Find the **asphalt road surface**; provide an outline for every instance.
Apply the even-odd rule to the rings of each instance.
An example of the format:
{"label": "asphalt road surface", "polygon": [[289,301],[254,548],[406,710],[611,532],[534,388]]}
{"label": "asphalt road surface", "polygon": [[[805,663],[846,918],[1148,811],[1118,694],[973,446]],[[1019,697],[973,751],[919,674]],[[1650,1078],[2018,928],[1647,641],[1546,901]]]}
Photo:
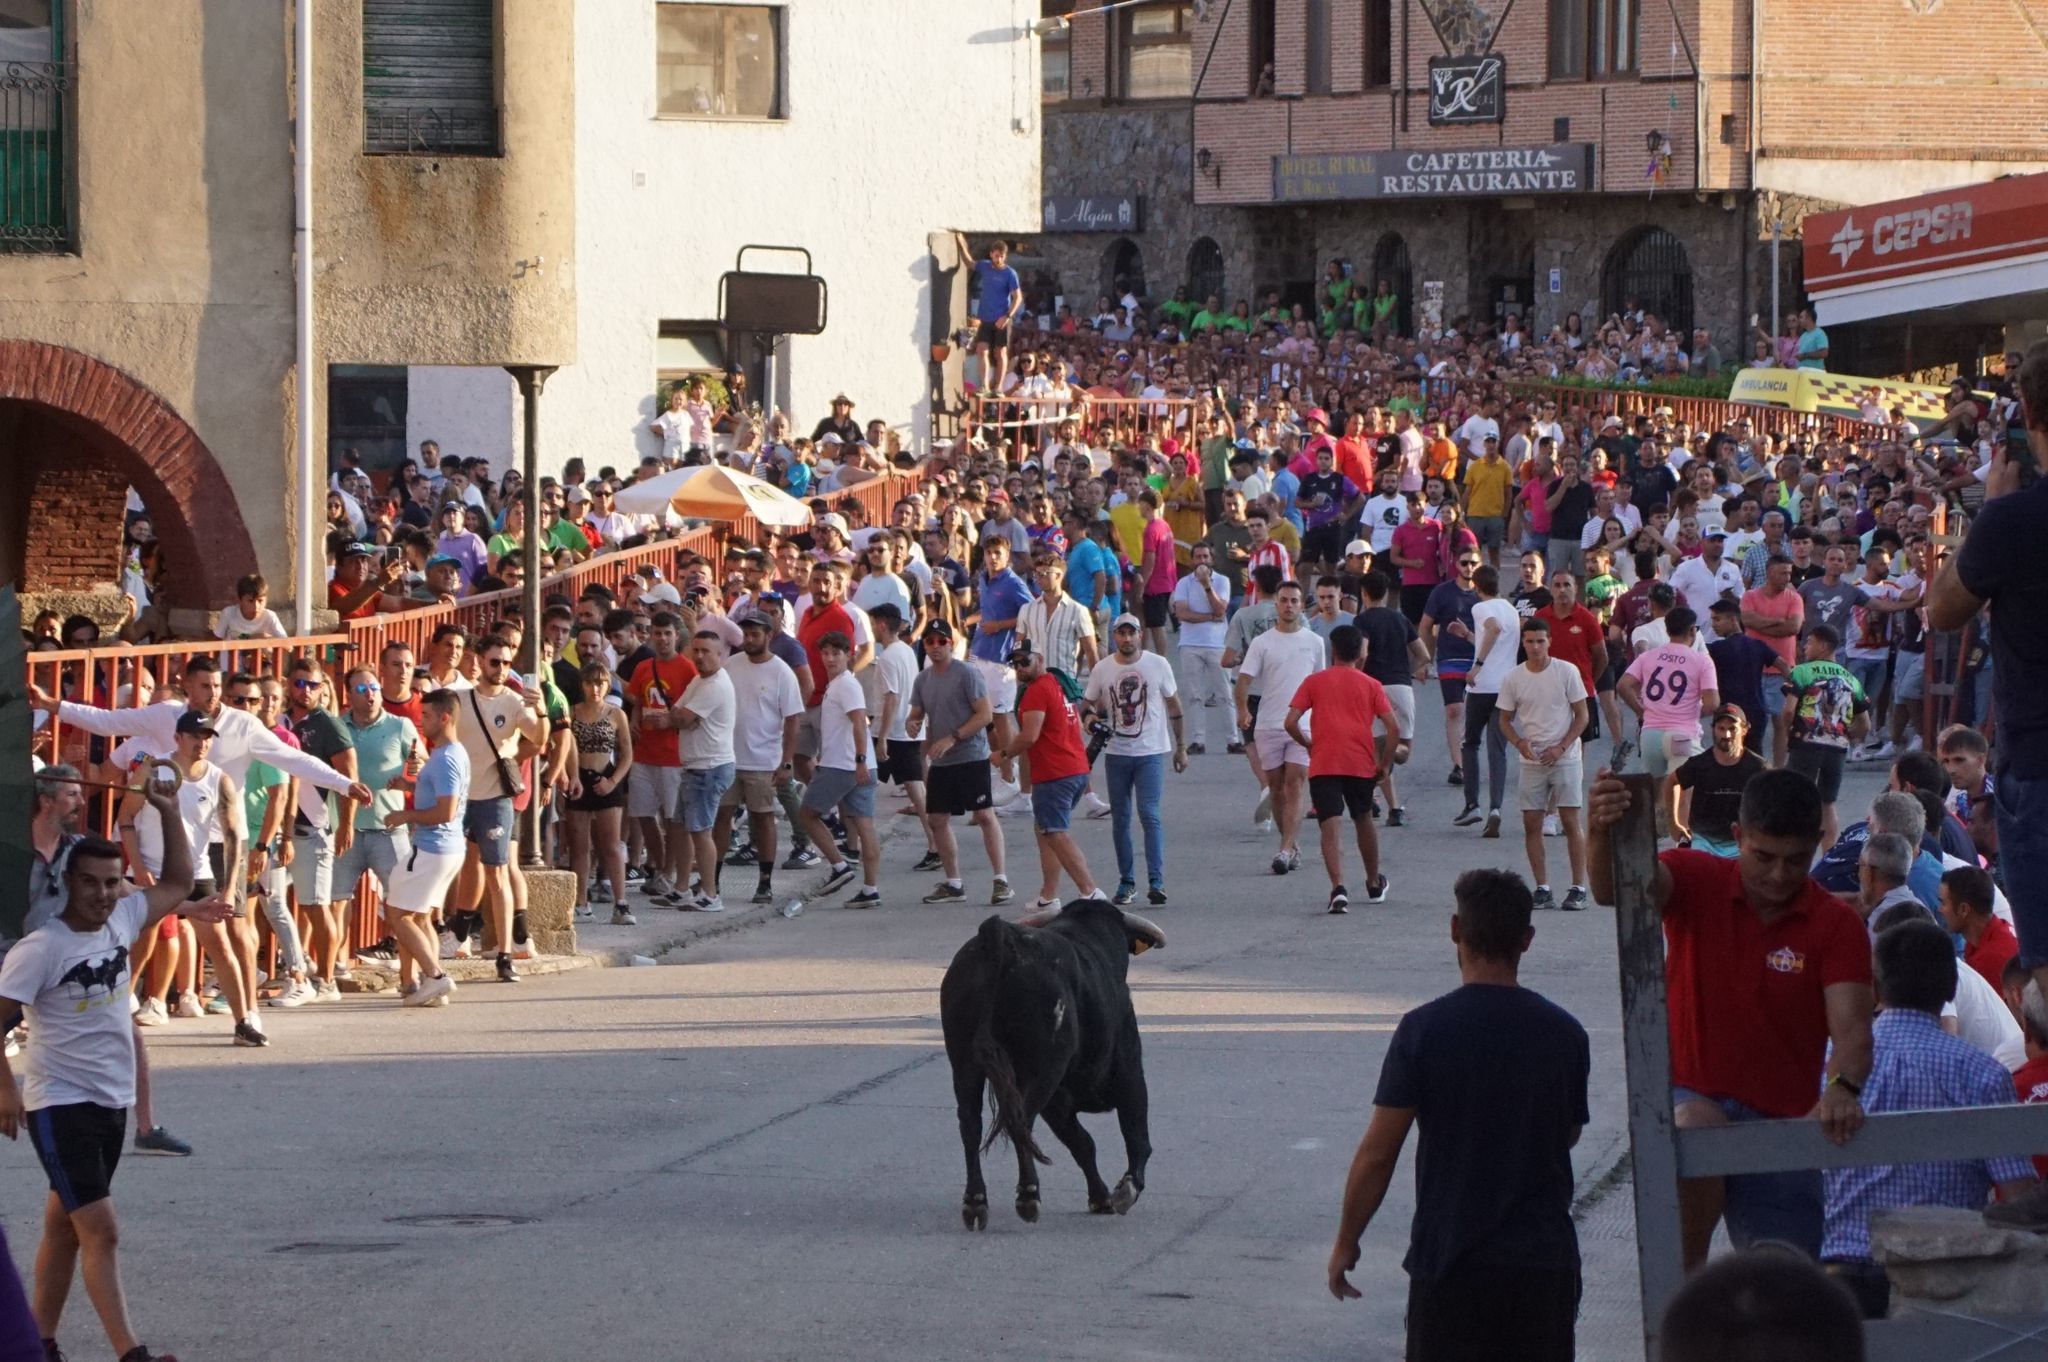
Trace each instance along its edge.
{"label": "asphalt road surface", "polygon": [[[1242,760],[1213,752],[1167,783],[1170,906],[1155,911],[1170,944],[1131,962],[1151,1093],[1152,1161],[1145,1195],[1127,1217],[1091,1217],[1072,1160],[1049,1138],[1041,1222],[1024,1225],[1009,1208],[1014,1163],[1002,1144],[988,1157],[992,1223],[978,1236],[961,1228],[962,1160],[938,1022],[938,984],[946,962],[990,910],[979,843],[964,836],[970,906],[925,907],[910,820],[890,816],[882,910],[857,914],[826,903],[671,955],[662,967],[592,969],[511,985],[466,984],[449,1010],[414,1011],[368,996],[267,1016],[275,1043],[264,1052],[230,1048],[227,1018],[175,1022],[150,1034],[161,1120],[198,1146],[190,1160],[128,1156],[115,1182],[131,1311],[144,1340],[190,1360],[426,1356],[445,1359],[1400,1358],[1411,1175],[1405,1164],[1365,1244],[1360,1302],[1333,1302],[1322,1281],[1344,1174],[1366,1120],[1385,1044],[1402,1012],[1456,985],[1448,887],[1462,868],[1523,865],[1520,838],[1457,829],[1433,685],[1422,689],[1415,760],[1402,771],[1411,826],[1383,834],[1391,901],[1332,918],[1310,826],[1298,873],[1271,875],[1274,839],[1251,828],[1252,780]],[[1593,1036],[1592,1120],[1574,1157],[1586,1208],[1611,1198],[1626,1137],[1611,913],[1540,916],[1523,980],[1574,1012]],[[1637,1358],[1629,1229],[1610,1204],[1589,1251],[1583,1358]],[[0,1149],[0,1211],[25,1273],[46,1185],[25,1140]],[[82,1289],[75,1287],[62,1341],[81,1360],[107,1351]],[[1008,819],[1018,911],[1036,888],[1028,819]],[[1107,822],[1086,822],[1079,835],[1104,884],[1115,880]],[[1108,1182],[1124,1168],[1113,1118],[1088,1117]]]}

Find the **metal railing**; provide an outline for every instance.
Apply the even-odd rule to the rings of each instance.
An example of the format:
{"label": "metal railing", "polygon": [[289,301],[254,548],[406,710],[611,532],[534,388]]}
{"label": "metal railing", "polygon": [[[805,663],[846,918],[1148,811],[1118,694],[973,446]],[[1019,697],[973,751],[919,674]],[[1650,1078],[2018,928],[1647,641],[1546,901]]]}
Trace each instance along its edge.
{"label": "metal railing", "polygon": [[60,253],[72,250],[75,240],[70,146],[71,100],[77,80],[73,63],[11,61],[0,65],[0,253]]}
{"label": "metal railing", "polygon": [[495,108],[417,107],[402,108],[366,108],[364,122],[364,151],[371,154],[500,156],[501,152],[500,112]]}
{"label": "metal railing", "polygon": [[1035,447],[1052,437],[1059,423],[1067,419],[1075,419],[1081,438],[1091,443],[1134,443],[1151,433],[1187,440],[1195,401],[1189,398],[1098,396],[1077,388],[1070,397],[1007,397],[975,392],[969,402],[975,426],[994,437]]}

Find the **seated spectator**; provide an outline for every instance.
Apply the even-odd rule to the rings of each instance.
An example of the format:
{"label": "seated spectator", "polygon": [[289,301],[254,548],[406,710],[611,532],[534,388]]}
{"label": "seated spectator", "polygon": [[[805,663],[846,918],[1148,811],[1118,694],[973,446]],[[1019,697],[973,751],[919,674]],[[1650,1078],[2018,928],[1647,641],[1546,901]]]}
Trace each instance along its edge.
{"label": "seated spectator", "polygon": [[[2023,1035],[2013,1012],[1999,990],[1968,969],[1960,969],[1955,999],[1941,1011],[1942,1028],[1989,1056],[2009,1071],[2018,1069],[2025,1061]],[[1911,900],[1897,903],[1868,918],[1873,938],[1900,922],[1936,920],[1921,905]]]}
{"label": "seated spectator", "polygon": [[1938,903],[1938,888],[1943,869],[1938,846],[1926,835],[1926,813],[1914,796],[1888,790],[1873,799],[1867,820],[1846,827],[1837,841],[1824,852],[1811,871],[1812,878],[1824,888],[1849,897],[1857,893],[1860,883],[1859,865],[1863,842],[1878,832],[1896,832],[1911,845],[1918,848],[1907,882],[1917,900],[1930,909]]}
{"label": "seated spectator", "polygon": [[1946,871],[1939,881],[1939,910],[1947,927],[1964,941],[1963,961],[1995,989],[2001,985],[2006,966],[2019,955],[2019,944],[2012,928],[1994,914],[1994,887],[1991,876],[1981,869],[1967,866]]}
{"label": "seated spectator", "polygon": [[1769,1244],[1727,1255],[1691,1276],[1666,1309],[1657,1338],[1660,1362],[1861,1362],[1865,1359],[1863,1331],[1855,1299],[1799,1252],[1785,1245]]}
{"label": "seated spectator", "polygon": [[[2011,1075],[1989,1057],[1941,1029],[1938,1013],[1956,994],[1958,965],[1946,934],[1933,924],[1912,920],[1887,928],[1876,940],[1873,965],[1881,1010],[1872,1026],[1873,1062],[1859,1098],[1866,1113],[2004,1105],[2012,1101]],[[1825,1171],[1826,1214],[1821,1256],[1824,1269],[1848,1287],[1865,1319],[1883,1319],[1889,1311],[1890,1285],[1883,1268],[1871,1258],[1870,1221],[1872,1211],[1907,1206],[1952,1206],[1979,1211],[1995,1191],[2009,1197],[2036,1187],[2033,1166],[2023,1157],[2005,1157],[1930,1163],[1859,1166]]]}
{"label": "seated spectator", "polygon": [[284,638],[288,635],[280,619],[268,606],[268,591],[266,579],[259,574],[247,574],[236,580],[236,606],[221,611],[215,637],[225,640],[251,638]]}

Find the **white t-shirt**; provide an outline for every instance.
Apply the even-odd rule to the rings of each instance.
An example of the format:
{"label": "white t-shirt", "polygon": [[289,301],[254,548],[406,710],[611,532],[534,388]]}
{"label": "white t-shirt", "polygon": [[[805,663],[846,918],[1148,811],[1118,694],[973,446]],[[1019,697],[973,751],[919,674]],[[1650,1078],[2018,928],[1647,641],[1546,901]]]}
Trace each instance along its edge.
{"label": "white t-shirt", "polygon": [[[817,763],[821,767],[840,770],[854,770],[856,753],[851,713],[867,709],[858,677],[847,671],[828,683],[820,705],[821,748]],[[873,766],[871,731],[868,752],[869,766]]]}
{"label": "white t-shirt", "polygon": [[[878,677],[878,695],[896,697],[887,731],[881,735],[885,741],[898,742],[911,741],[906,726],[911,700],[911,691],[918,673],[917,655],[909,645],[899,639],[878,649],[873,670]],[[879,721],[878,711],[874,717]]]}
{"label": "white t-shirt", "polygon": [[[192,870],[196,878],[208,878],[211,874],[206,849],[210,842],[221,840],[218,816],[222,810],[221,787],[222,771],[208,762],[205,770],[198,778],[188,778],[178,787],[179,820],[184,827],[193,858]],[[161,875],[163,862],[164,844],[161,816],[146,802],[135,818],[137,852],[151,876]]]}
{"label": "white t-shirt", "polygon": [[736,717],[736,695],[732,681],[722,667],[718,672],[698,675],[686,687],[678,707],[695,713],[701,721],[696,726],[678,730],[678,743],[682,766],[686,769],[704,770],[736,762],[734,738]]}
{"label": "white t-shirt", "polygon": [[691,418],[687,410],[665,410],[652,421],[652,427],[662,436],[664,457],[673,462],[679,462],[685,454],[689,441]]}
{"label": "white t-shirt", "polygon": [[[1534,672],[1526,664],[1515,667],[1502,682],[1496,706],[1497,710],[1514,716],[1514,731],[1539,751],[1562,740],[1571,728],[1574,702],[1584,702],[1589,696],[1576,666],[1552,658],[1542,672]],[[1560,761],[1577,761],[1580,755],[1580,744],[1576,739],[1561,755]]]}
{"label": "white t-shirt", "polygon": [[1178,688],[1171,666],[1157,653],[1142,652],[1128,665],[1112,653],[1091,670],[1083,698],[1109,716],[1113,732],[1105,751],[1114,756],[1145,756],[1172,753],[1173,745],[1165,700],[1178,696]]}
{"label": "white t-shirt", "polygon": [[[1271,697],[1292,697],[1308,677],[1328,664],[1327,647],[1323,639],[1305,627],[1286,634],[1277,626],[1252,641],[1238,669],[1240,675],[1257,679],[1261,695]],[[1288,708],[1282,704],[1261,704],[1255,725],[1257,731],[1283,730]]]}
{"label": "white t-shirt", "polygon": [[740,653],[728,659],[721,672],[732,684],[735,704],[733,739],[734,762],[739,770],[754,772],[778,770],[782,761],[784,721],[804,713],[800,685],[791,667],[771,654],[757,663]]}
{"label": "white t-shirt", "polygon": [[901,578],[894,573],[884,574],[869,573],[856,583],[851,602],[865,612],[885,603],[896,605],[904,626],[908,626],[915,621],[915,609],[909,592]]}
{"label": "white t-shirt", "polygon": [[1467,418],[1457,431],[1456,438],[1473,460],[1483,456],[1485,438],[1490,435],[1498,439],[1500,432],[1499,424],[1495,419],[1475,414]]}
{"label": "white t-shirt", "polygon": [[1974,1047],[1990,1055],[2009,1071],[2017,1069],[2026,1062],[2024,1037],[2001,996],[1976,970],[1959,965],[1957,969],[1957,989],[1952,1006],[1958,1021],[1959,1037]]}
{"label": "white t-shirt", "polygon": [[285,638],[289,636],[274,610],[264,609],[253,619],[246,618],[237,604],[221,611],[215,637],[224,640],[233,640],[249,638]]}
{"label": "white t-shirt", "polygon": [[83,1101],[122,1110],[135,1104],[134,1028],[129,1019],[130,950],[148,917],[147,897],[138,890],[118,900],[106,924],[96,932],[78,932],[60,919],[48,922],[15,944],[0,965],[0,995],[24,1003],[30,1029],[23,1103],[29,1112]]}
{"label": "white t-shirt", "polygon": [[1361,526],[1369,529],[1369,537],[1376,554],[1385,554],[1390,548],[1394,533],[1407,517],[1406,500],[1398,495],[1383,496],[1375,495],[1366,502],[1361,514]]}
{"label": "white t-shirt", "polygon": [[1468,677],[1466,688],[1469,693],[1497,694],[1506,675],[1516,666],[1520,625],[1519,613],[1509,601],[1496,597],[1477,601],[1472,610],[1473,649],[1476,658],[1488,621],[1498,624],[1498,632],[1483,662],[1475,666]]}
{"label": "white t-shirt", "polygon": [[1743,587],[1740,571],[1725,556],[1718,568],[1708,568],[1704,558],[1694,556],[1679,564],[1671,574],[1670,584],[1700,619],[1704,620],[1713,602],[1725,593],[1731,593],[1739,600]]}
{"label": "white t-shirt", "polygon": [[[1205,648],[1222,649],[1225,643],[1227,627],[1227,609],[1216,620],[1196,623],[1182,623],[1180,627],[1180,648]],[[1191,572],[1179,578],[1170,601],[1206,613],[1216,608],[1197,577]],[[1212,588],[1227,607],[1230,595],[1229,582],[1217,573],[1212,579]]]}

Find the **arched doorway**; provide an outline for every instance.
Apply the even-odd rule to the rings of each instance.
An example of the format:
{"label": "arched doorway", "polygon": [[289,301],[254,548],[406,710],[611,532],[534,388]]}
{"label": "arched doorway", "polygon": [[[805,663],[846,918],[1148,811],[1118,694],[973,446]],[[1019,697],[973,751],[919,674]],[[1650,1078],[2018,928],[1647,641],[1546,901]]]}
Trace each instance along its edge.
{"label": "arched doorway", "polygon": [[1603,314],[1639,309],[1656,315],[1688,344],[1693,320],[1692,272],[1684,246],[1676,236],[1661,227],[1643,227],[1616,243],[1607,258],[1602,277]]}
{"label": "arched doorway", "polygon": [[[1198,302],[1212,295],[1225,298],[1225,276],[1223,255],[1218,244],[1207,236],[1196,239],[1189,252],[1186,278],[1189,298]],[[1253,306],[1257,307],[1256,299],[1249,299]]]}
{"label": "arched doorway", "polygon": [[1388,281],[1400,301],[1395,311],[1394,332],[1400,336],[1413,336],[1413,280],[1408,248],[1404,238],[1398,233],[1391,232],[1382,236],[1375,248],[1370,276],[1366,285],[1368,290],[1376,293],[1379,279]]}
{"label": "arched doorway", "polygon": [[79,351],[41,342],[0,339],[0,447],[14,452],[0,473],[0,553],[0,579],[13,579],[26,591],[82,590],[117,580],[126,488],[134,486],[151,513],[167,562],[166,586],[172,606],[214,609],[232,600],[235,577],[256,569],[259,559],[231,485],[214,457],[189,424],[158,395],[118,369]]}
{"label": "arched doorway", "polygon": [[1147,297],[1143,258],[1140,248],[1128,238],[1119,238],[1109,246],[1104,256],[1103,271],[1103,291],[1114,300],[1119,299],[1127,293],[1141,300]]}

